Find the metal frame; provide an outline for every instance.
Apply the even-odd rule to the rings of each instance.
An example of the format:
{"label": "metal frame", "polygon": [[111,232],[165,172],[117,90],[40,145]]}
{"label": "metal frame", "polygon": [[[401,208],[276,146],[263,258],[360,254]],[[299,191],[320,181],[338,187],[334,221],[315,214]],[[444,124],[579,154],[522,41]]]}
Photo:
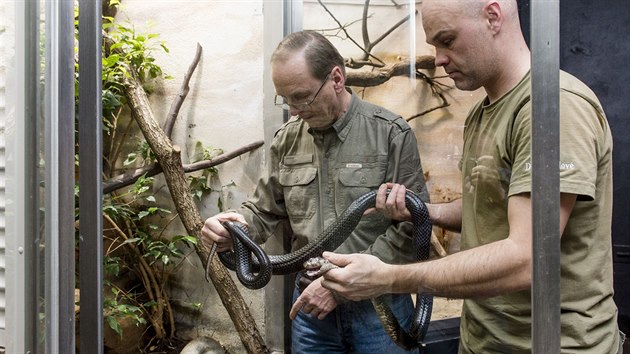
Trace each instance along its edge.
{"label": "metal frame", "polygon": [[75,350],[74,311],[75,265],[74,228],[74,61],[74,3],[70,0],[62,1],[46,1],[45,60],[46,66],[44,91],[45,105],[45,206],[45,251],[46,277],[45,281],[46,307],[46,353],[71,353]]}
{"label": "metal frame", "polygon": [[[284,351],[290,347],[290,322],[288,315],[291,306],[293,283],[293,277],[273,277],[266,288],[264,302],[265,310],[264,317],[266,342],[270,349],[276,351]],[[283,0],[283,2],[264,0],[264,64],[268,65],[272,54],[278,43],[288,34],[302,29],[303,6],[302,1]],[[270,70],[263,70],[263,86],[264,100],[263,104],[264,136],[265,146],[270,146],[272,139],[280,125],[287,121],[289,117],[287,112],[278,110],[273,101],[275,94],[275,89],[272,82]],[[265,250],[271,254],[282,254],[290,251],[290,242],[286,240],[279,240],[271,237],[265,244]],[[269,160],[269,153],[268,148],[265,153],[267,162]],[[279,17],[283,21],[278,21]]]}
{"label": "metal frame", "polygon": [[[533,315],[532,336],[534,353],[560,352],[559,248],[559,184],[558,180],[559,64],[559,21],[558,0],[533,0],[531,9],[532,37],[532,139],[533,276],[532,293]],[[37,347],[37,250],[35,245],[38,229],[38,185],[36,166],[38,159],[38,128],[39,42],[38,35],[39,1],[16,2],[16,53],[17,81],[15,134],[6,141],[16,157],[6,166],[13,183],[7,190],[7,197],[13,204],[7,207],[7,217],[12,219],[7,232],[16,236],[7,238],[7,318],[12,323],[7,329],[7,351],[12,352],[34,352]],[[74,131],[72,117],[74,112],[73,87],[73,54],[72,1],[51,2],[47,14],[49,44],[52,51],[47,61],[47,84],[51,94],[46,96],[48,114],[54,119],[47,121],[47,133],[52,139],[46,141],[47,170],[46,201],[46,265],[49,272],[45,283],[47,307],[46,352],[74,352],[74,301],[73,227],[69,223],[74,210],[72,195],[74,141],[66,133]],[[96,2],[81,0],[80,29],[83,38],[79,53],[81,82],[79,87],[80,141],[81,239],[81,331],[82,337],[81,352],[103,353],[102,284],[102,262],[101,117],[101,7]],[[265,1],[265,61],[280,39],[278,35],[302,29],[302,2],[285,0],[281,2]],[[288,342],[278,329],[286,329],[285,320],[266,315],[267,340],[272,348],[280,348]],[[271,99],[264,100],[264,117],[274,117],[265,121],[265,141],[269,140],[282,120],[271,105]],[[266,295],[266,307],[276,314],[278,289],[276,284]],[[273,91],[268,69],[264,75],[264,89],[267,99]],[[271,14],[281,14],[283,20],[280,27]],[[72,250],[67,247],[71,238]]]}
{"label": "metal frame", "polygon": [[79,30],[81,44],[79,48],[79,143],[80,176],[79,180],[80,196],[79,208],[80,216],[80,238],[79,243],[80,261],[81,312],[80,331],[81,337],[89,340],[82,340],[80,344],[82,353],[99,354],[103,353],[103,280],[102,253],[103,249],[102,230],[102,137],[101,122],[102,116],[101,47],[102,43],[101,24],[102,12],[101,3],[88,0],[79,0]]}
{"label": "metal frame", "polygon": [[531,0],[531,48],[532,65],[531,74],[532,84],[531,88],[532,110],[532,186],[533,266],[532,275],[532,353],[560,353],[560,246],[559,217],[560,200],[559,177],[559,58],[559,0]]}
{"label": "metal frame", "polygon": [[38,68],[39,60],[38,1],[15,2],[15,81],[14,102],[15,108],[14,129],[5,130],[7,141],[7,183],[6,194],[7,200],[6,219],[12,221],[7,223],[7,235],[5,252],[6,266],[6,317],[8,325],[6,329],[6,352],[11,353],[20,353],[35,352],[37,333],[35,322],[37,310],[37,303],[35,262],[37,255],[34,245],[38,229],[37,224],[37,214],[31,211],[39,209],[35,189],[37,185],[35,165],[38,147],[36,140],[38,107],[37,102],[39,72]]}

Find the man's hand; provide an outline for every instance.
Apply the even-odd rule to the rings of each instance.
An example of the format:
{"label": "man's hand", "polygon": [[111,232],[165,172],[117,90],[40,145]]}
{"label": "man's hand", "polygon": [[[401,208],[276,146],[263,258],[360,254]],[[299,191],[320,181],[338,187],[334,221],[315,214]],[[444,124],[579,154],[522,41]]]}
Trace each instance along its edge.
{"label": "man's hand", "polygon": [[233,244],[231,236],[222,224],[225,221],[231,221],[240,222],[246,224],[244,217],[240,214],[233,212],[228,212],[224,213],[218,214],[205,220],[204,224],[201,230],[202,241],[209,249],[214,242],[217,246],[216,252],[223,252],[232,249]]}
{"label": "man's hand", "polygon": [[321,286],[322,277],[316,279],[310,283],[296,300],[291,308],[289,316],[291,320],[295,319],[299,311],[301,311],[306,314],[310,314],[317,317],[318,319],[322,320],[338,305],[331,292]]}
{"label": "man's hand", "polygon": [[[381,184],[378,190],[375,205],[376,210],[380,212],[385,216],[390,219],[402,221],[411,220],[411,215],[409,211],[406,207],[406,188],[404,185],[391,183]],[[390,191],[388,196],[387,192],[388,188]]]}
{"label": "man's hand", "polygon": [[483,196],[489,203],[498,202],[504,202],[507,198],[507,193],[503,188],[500,174],[497,165],[492,156],[483,155],[477,159],[477,165],[472,168],[471,174],[467,179],[465,183],[465,188],[469,193],[473,193],[478,186],[481,185],[485,186],[484,193],[486,194]]}
{"label": "man's hand", "polygon": [[390,292],[391,286],[389,282],[392,278],[386,273],[390,266],[386,264],[376,257],[371,255],[361,254],[338,254],[330,252],[324,252],[323,257],[340,268],[332,269],[323,274],[322,286],[344,297],[354,301],[369,299]]}

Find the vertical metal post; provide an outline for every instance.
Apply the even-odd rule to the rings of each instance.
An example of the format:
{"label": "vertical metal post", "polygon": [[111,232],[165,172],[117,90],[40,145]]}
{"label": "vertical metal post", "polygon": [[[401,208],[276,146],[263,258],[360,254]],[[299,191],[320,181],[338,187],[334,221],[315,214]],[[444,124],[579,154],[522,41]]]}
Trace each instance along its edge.
{"label": "vertical metal post", "polygon": [[415,60],[412,59],[416,57],[416,44],[417,40],[416,35],[416,0],[408,0],[409,16],[409,52],[408,57],[410,58],[409,63],[409,80],[411,87],[415,89],[417,86],[416,73],[416,69]]}
{"label": "vertical metal post", "polygon": [[39,49],[39,0],[23,2],[15,2],[15,53],[13,70],[9,69],[9,78],[13,77],[13,81],[6,82],[12,89],[6,93],[14,97],[15,116],[8,115],[7,123],[14,127],[5,131],[7,141],[6,220],[7,233],[5,253],[6,259],[6,353],[21,353],[36,352],[39,337],[36,324],[38,309],[37,299],[45,296],[37,292],[38,273],[35,267],[39,253],[35,246],[39,231],[38,223],[37,172],[38,151],[39,147],[36,137],[38,132],[37,126],[39,75],[40,54]]}
{"label": "vertical metal post", "polygon": [[[276,1],[264,0],[264,54],[265,69],[263,75],[263,90],[264,94],[263,111],[265,134],[265,146],[269,146],[276,131],[289,117],[287,112],[278,109],[273,103],[275,89],[271,77],[271,72],[269,64],[271,55],[283,37],[290,33],[301,30],[303,21],[303,1],[285,0],[281,2]],[[288,316],[291,305],[292,292],[293,288],[292,277],[274,277],[266,288],[264,304],[265,308],[265,334],[268,345],[274,351],[284,351],[290,347],[290,322]],[[290,242],[271,238],[265,244],[266,251],[273,254],[287,253],[290,249]],[[269,161],[269,151],[267,148],[266,161]],[[277,316],[280,312],[283,316]],[[282,17],[282,21],[277,20]]]}
{"label": "vertical metal post", "polygon": [[284,0],[284,9],[283,20],[284,26],[284,36],[285,36],[293,32],[299,31],[303,29],[303,1]]}
{"label": "vertical metal post", "polygon": [[533,353],[560,353],[560,248],[559,217],[560,200],[559,179],[559,0],[531,0],[532,92],[532,195],[533,255],[532,300],[532,345]]}
{"label": "vertical metal post", "polygon": [[46,1],[46,69],[45,92],[45,157],[46,183],[45,187],[46,203],[45,215],[46,253],[46,353],[72,353],[75,348],[74,313],[74,290],[75,286],[74,257],[74,124],[74,4],[72,0]]}
{"label": "vertical metal post", "polygon": [[103,296],[103,278],[102,261],[103,257],[102,226],[102,133],[101,126],[102,114],[101,49],[102,45],[101,22],[102,14],[101,3],[89,0],[79,0],[79,150],[80,172],[79,182],[80,196],[79,202],[80,222],[79,248],[80,252],[80,302],[81,306],[80,329],[81,340],[80,347],[81,353],[103,354],[103,316],[102,312]]}

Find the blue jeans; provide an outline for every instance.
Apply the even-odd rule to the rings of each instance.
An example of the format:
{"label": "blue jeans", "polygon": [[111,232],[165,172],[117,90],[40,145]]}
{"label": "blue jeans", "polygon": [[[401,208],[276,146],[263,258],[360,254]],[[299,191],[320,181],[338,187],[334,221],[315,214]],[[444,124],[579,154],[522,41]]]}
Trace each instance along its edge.
{"label": "blue jeans", "polygon": [[[417,349],[409,352],[404,350],[394,343],[390,337],[385,331],[373,307],[371,301],[349,302],[339,305],[322,320],[310,315],[300,312],[292,323],[292,341],[291,346],[292,354],[340,353],[375,354],[400,353],[418,353]],[[390,306],[402,326],[408,330],[411,326],[413,314],[413,304],[410,294],[388,296],[391,301]],[[293,303],[299,295],[297,288],[293,295]]]}

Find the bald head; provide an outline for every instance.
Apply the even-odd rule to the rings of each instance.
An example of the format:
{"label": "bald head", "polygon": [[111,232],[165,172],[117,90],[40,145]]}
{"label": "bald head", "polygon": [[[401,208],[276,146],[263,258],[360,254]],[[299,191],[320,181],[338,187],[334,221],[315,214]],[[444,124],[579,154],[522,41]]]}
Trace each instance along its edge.
{"label": "bald head", "polygon": [[425,0],[422,4],[422,20],[428,43],[436,47],[436,66],[442,66],[454,81],[457,87],[463,90],[473,90],[484,86],[490,98],[499,97],[521,79],[529,69],[529,52],[521,31],[516,0]]}
{"label": "bald head", "polygon": [[422,4],[422,9],[438,9],[443,10],[473,18],[481,16],[486,6],[491,3],[498,3],[504,15],[512,19],[516,19],[518,22],[518,9],[516,0],[425,0]]}

